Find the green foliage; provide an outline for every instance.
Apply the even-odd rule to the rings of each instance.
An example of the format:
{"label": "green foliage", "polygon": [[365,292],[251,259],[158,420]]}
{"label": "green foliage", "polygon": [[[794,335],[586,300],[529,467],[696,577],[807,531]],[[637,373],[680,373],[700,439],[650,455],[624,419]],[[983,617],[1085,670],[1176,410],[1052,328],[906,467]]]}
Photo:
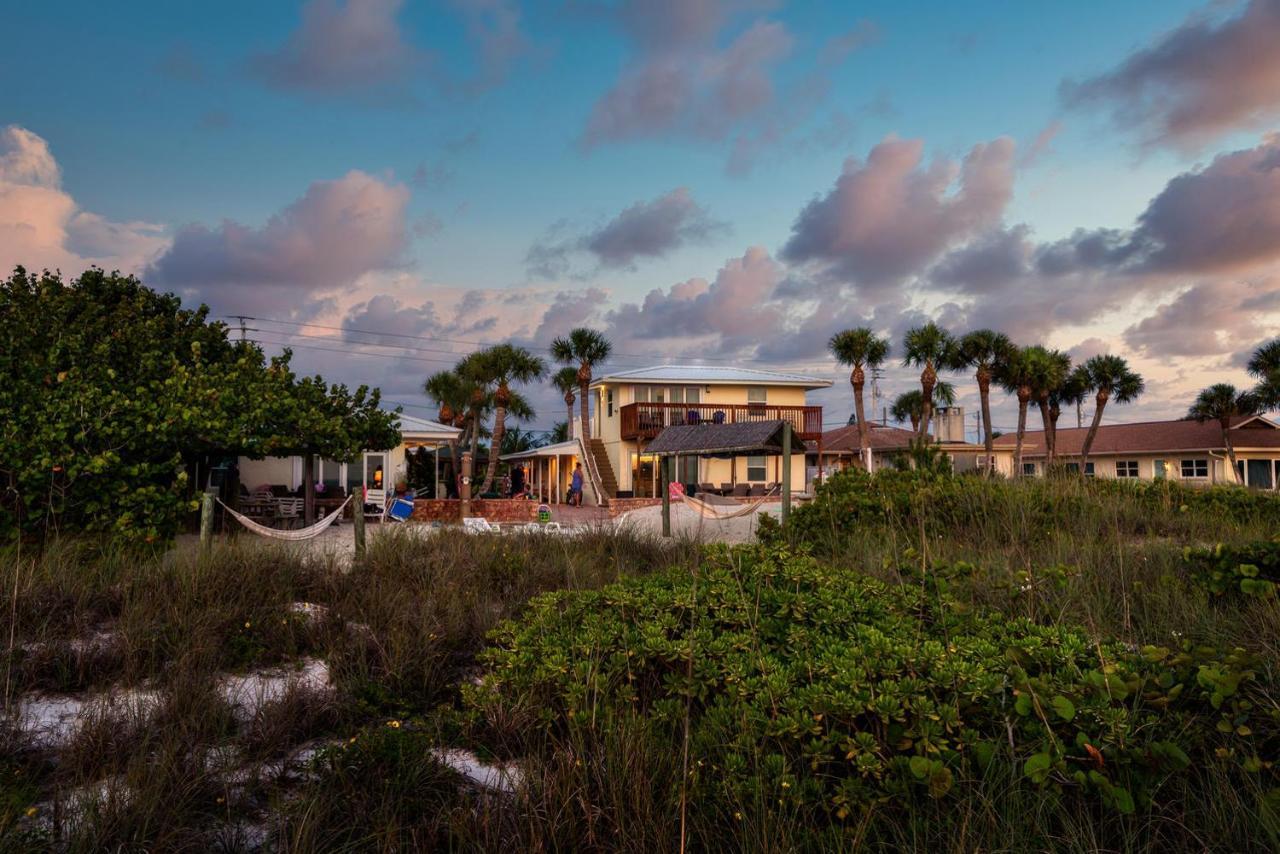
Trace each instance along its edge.
{"label": "green foliage", "polygon": [[482,656],[490,674],[464,694],[485,726],[571,738],[575,730],[596,734],[637,717],[675,739],[689,727],[690,803],[696,810],[729,814],[761,801],[793,807],[817,827],[877,805],[882,811],[905,808],[918,798],[938,799],[1004,768],[1018,767],[1027,785],[1052,788],[1061,797],[1083,796],[1122,814],[1151,807],[1165,781],[1210,762],[1233,775],[1263,775],[1262,786],[1276,785],[1272,761],[1280,747],[1280,719],[1266,700],[1251,657],[1242,651],[1199,647],[1130,649],[1071,626],[1045,626],[990,610],[955,607],[930,571],[911,585],[888,586],[852,571],[840,571],[781,547],[715,551],[698,574],[670,572],[593,591],[552,593],[535,599],[526,618],[494,632],[494,647]]}
{"label": "green foliage", "polygon": [[1212,548],[1189,548],[1183,553],[1193,579],[1214,596],[1227,596],[1236,594],[1273,600],[1280,580],[1280,542],[1269,541],[1233,546],[1219,544]]}
{"label": "green foliage", "polygon": [[197,461],[224,454],[256,456],[310,452],[338,459],[352,458],[360,449],[393,447],[399,439],[393,416],[380,410],[378,392],[328,385],[318,377],[298,380],[289,369],[289,354],[267,362],[256,345],[228,341],[225,325],[207,322],[207,309],[185,310],[176,296],[156,294],[133,278],[91,270],[67,285],[56,274],[29,275],[20,267],[0,287],[0,415],[0,538],[82,530],[153,543],[173,535],[182,513],[195,509],[189,472]]}

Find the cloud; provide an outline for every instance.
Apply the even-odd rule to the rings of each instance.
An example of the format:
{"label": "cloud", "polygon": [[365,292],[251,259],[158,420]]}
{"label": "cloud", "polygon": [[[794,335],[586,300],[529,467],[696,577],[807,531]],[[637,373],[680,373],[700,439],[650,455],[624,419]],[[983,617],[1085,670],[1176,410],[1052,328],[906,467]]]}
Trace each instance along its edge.
{"label": "cloud", "polygon": [[483,90],[504,81],[515,63],[520,59],[533,53],[533,44],[522,30],[519,4],[510,0],[451,0],[453,6],[461,13],[468,36],[477,51],[477,72],[464,88],[472,91]]}
{"label": "cloud", "polygon": [[92,265],[134,273],[168,241],[163,226],[144,222],[114,222],[98,214],[82,210],[73,197],[62,188],[60,167],[46,140],[29,130],[13,124],[0,130],[0,263],[5,273],[19,264],[32,269],[60,269],[73,276]]}
{"label": "cloud", "polygon": [[1126,343],[1134,349],[1155,358],[1215,356],[1230,352],[1261,338],[1268,329],[1273,329],[1280,309],[1280,277],[1264,277],[1253,281],[1223,280],[1202,282],[1183,291],[1148,317],[1126,329],[1124,335]]}
{"label": "cloud", "polygon": [[311,310],[326,297],[352,285],[363,274],[396,266],[407,243],[406,211],[410,191],[402,185],[389,183],[360,171],[352,171],[337,180],[314,182],[303,196],[278,212],[259,229],[228,220],[214,227],[196,224],[179,229],[170,248],[147,269],[149,281],[208,303],[223,312],[248,314],[269,313],[290,315]]}
{"label": "cloud", "polygon": [[1146,144],[1194,148],[1235,130],[1263,127],[1280,116],[1280,1],[1251,0],[1240,13],[1224,19],[1215,14],[1228,5],[1216,2],[1192,15],[1185,23],[1129,57],[1115,69],[1081,82],[1064,82],[1061,95],[1070,107],[1109,109],[1116,125],[1137,130]]}
{"label": "cloud", "polygon": [[1055,119],[1047,124],[1039,133],[1021,157],[1020,165],[1024,168],[1028,168],[1034,165],[1041,159],[1053,151],[1052,144],[1055,138],[1061,133],[1063,126],[1060,120]]}
{"label": "cloud", "polygon": [[567,274],[571,265],[571,255],[584,252],[592,257],[600,269],[634,270],[639,260],[663,257],[685,245],[704,241],[725,230],[726,225],[712,218],[706,209],[695,202],[687,188],[679,187],[650,201],[633,203],[608,222],[584,234],[568,237],[557,237],[568,227],[563,222],[553,227],[548,237],[531,247],[526,260],[531,272],[549,279]]}
{"label": "cloud", "polygon": [[880,28],[873,21],[862,19],[844,33],[830,38],[824,45],[819,55],[820,64],[829,66],[838,65],[848,58],[853,53],[878,41],[882,35]]}
{"label": "cloud", "polygon": [[303,7],[300,27],[276,50],[253,57],[251,70],[269,86],[277,89],[323,93],[346,92],[374,89],[400,83],[425,57],[419,50],[408,43],[397,20],[404,0],[311,0]]}
{"label": "cloud", "polygon": [[840,281],[858,285],[861,293],[879,295],[921,269],[950,247],[998,222],[1012,194],[1014,143],[1006,137],[974,146],[961,164],[939,158],[924,166],[922,141],[888,138],[873,148],[865,163],[849,158],[832,191],[810,202],[798,215],[781,256],[791,263],[815,265]]}

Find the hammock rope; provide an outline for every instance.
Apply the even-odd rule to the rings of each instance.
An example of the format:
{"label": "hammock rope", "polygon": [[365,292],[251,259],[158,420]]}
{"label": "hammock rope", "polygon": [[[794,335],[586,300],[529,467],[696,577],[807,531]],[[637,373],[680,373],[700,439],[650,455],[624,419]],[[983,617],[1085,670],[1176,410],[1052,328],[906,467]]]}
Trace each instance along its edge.
{"label": "hammock rope", "polygon": [[711,519],[719,521],[725,521],[755,513],[768,499],[767,497],[745,505],[735,501],[733,505],[736,509],[722,511],[716,508],[727,506],[714,504],[685,494],[682,499],[687,505],[705,519]]}
{"label": "hammock rope", "polygon": [[339,518],[351,500],[350,495],[341,506],[333,512],[307,528],[290,530],[283,530],[263,525],[248,517],[234,510],[219,499],[217,503],[221,505],[228,513],[236,519],[248,530],[258,535],[270,538],[288,541],[304,541],[314,538],[329,528],[331,524]]}

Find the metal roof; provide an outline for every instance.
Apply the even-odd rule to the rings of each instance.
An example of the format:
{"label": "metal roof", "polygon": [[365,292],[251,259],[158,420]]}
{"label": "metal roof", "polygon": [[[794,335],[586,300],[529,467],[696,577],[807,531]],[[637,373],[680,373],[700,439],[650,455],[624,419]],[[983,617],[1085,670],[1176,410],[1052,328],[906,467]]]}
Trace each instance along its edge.
{"label": "metal roof", "polygon": [[664,365],[610,373],[594,380],[591,387],[607,383],[687,383],[709,385],[785,385],[813,389],[831,386],[833,381],[800,374],[729,366]]}
{"label": "metal roof", "polygon": [[[657,437],[644,448],[644,453],[668,456],[677,454],[703,456],[757,455],[781,455],[784,420],[768,421],[720,424],[679,425],[666,427]],[[804,444],[793,437],[792,453],[804,453]]]}
{"label": "metal roof", "polygon": [[510,454],[501,455],[500,459],[505,461],[538,457],[545,457],[578,455],[580,451],[579,443],[574,439],[569,441],[547,445]]}
{"label": "metal roof", "polygon": [[423,438],[450,439],[457,438],[462,430],[434,421],[420,418],[402,413],[394,414],[398,418],[402,436],[410,438]]}

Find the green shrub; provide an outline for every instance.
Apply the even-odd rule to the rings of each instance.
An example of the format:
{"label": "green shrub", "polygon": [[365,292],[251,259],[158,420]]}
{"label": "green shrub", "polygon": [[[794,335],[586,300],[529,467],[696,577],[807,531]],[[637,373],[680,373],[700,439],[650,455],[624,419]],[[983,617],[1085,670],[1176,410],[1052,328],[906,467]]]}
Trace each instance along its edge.
{"label": "green shrub", "polygon": [[939,586],[928,583],[891,586],[778,547],[714,551],[699,574],[670,572],[593,591],[553,593],[536,598],[526,618],[501,626],[484,656],[489,676],[463,693],[487,735],[535,751],[544,735],[560,741],[578,731],[601,732],[637,716],[674,740],[689,726],[689,804],[700,815],[740,815],[761,802],[796,811],[817,830],[872,809],[894,810],[918,799],[940,799],[993,773],[1014,773],[1027,785],[1127,814],[1158,804],[1162,785],[1192,766],[1220,765],[1251,792],[1277,785],[1271,761],[1280,748],[1276,707],[1256,702],[1262,686],[1250,657],[1240,650],[1142,648],[1097,641],[1081,628],[1045,626],[992,611],[952,607]]}
{"label": "green shrub", "polygon": [[1274,598],[1280,578],[1280,542],[1270,541],[1236,546],[1228,546],[1220,543],[1212,548],[1186,548],[1184,555],[1193,579],[1202,587],[1215,596],[1238,594],[1269,599]]}

